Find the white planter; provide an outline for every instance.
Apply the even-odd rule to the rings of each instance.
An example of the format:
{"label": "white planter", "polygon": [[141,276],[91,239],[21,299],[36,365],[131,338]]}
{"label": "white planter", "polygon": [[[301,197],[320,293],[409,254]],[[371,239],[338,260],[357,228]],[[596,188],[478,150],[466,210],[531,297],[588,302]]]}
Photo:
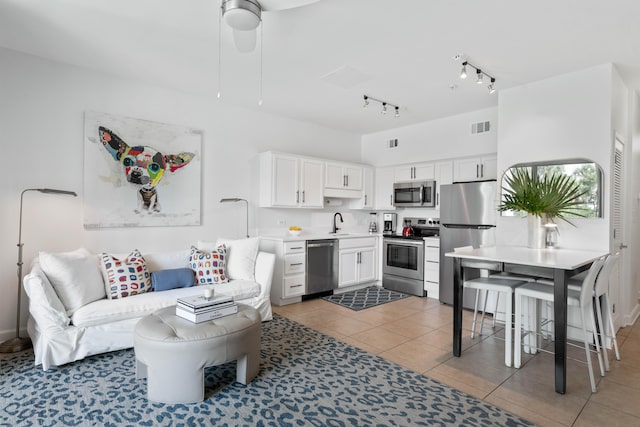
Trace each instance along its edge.
{"label": "white planter", "polygon": [[545,244],[546,232],[543,224],[546,222],[542,217],[534,215],[527,215],[528,227],[528,247],[536,249],[540,249],[545,248]]}

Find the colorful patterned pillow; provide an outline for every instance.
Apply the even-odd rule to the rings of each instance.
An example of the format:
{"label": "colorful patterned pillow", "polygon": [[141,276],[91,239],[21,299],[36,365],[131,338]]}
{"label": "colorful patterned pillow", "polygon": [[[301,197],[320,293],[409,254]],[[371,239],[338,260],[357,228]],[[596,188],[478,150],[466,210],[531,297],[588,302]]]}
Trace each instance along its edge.
{"label": "colorful patterned pillow", "polygon": [[117,299],[144,293],[151,289],[151,277],[144,259],[136,248],[126,259],[122,260],[106,253],[100,254],[101,266],[107,297],[109,299]]}
{"label": "colorful patterned pillow", "polygon": [[225,245],[221,245],[211,251],[202,251],[192,245],[190,257],[190,267],[195,272],[197,284],[200,285],[224,283],[228,281],[225,270],[226,260],[226,249]]}

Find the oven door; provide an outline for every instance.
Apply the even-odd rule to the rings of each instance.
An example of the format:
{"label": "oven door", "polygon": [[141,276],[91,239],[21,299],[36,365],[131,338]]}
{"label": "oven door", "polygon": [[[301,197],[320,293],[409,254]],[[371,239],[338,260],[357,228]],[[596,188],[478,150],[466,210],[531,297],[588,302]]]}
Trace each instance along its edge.
{"label": "oven door", "polygon": [[383,273],[416,280],[424,280],[424,242],[419,240],[384,238],[383,243]]}

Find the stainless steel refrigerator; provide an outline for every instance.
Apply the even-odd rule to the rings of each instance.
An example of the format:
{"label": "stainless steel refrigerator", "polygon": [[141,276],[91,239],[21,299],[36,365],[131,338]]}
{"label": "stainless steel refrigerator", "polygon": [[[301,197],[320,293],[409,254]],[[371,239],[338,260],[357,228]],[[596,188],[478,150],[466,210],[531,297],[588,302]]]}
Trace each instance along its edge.
{"label": "stainless steel refrigerator", "polygon": [[[443,256],[446,252],[453,252],[456,247],[471,246],[477,248],[481,246],[495,244],[495,229],[497,214],[497,186],[496,181],[485,181],[481,182],[457,183],[441,186],[440,201],[440,271],[439,298],[442,303],[453,305],[453,258]],[[463,298],[463,307],[472,309],[475,301],[475,291],[466,291]],[[479,271],[465,271],[465,279],[479,277]]]}

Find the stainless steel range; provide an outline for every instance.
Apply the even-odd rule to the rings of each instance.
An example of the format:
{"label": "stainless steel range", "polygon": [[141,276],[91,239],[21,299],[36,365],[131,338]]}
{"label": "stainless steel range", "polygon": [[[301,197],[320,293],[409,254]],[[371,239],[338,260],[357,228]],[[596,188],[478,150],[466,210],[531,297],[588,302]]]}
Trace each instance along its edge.
{"label": "stainless steel range", "polygon": [[399,235],[385,236],[383,240],[383,276],[382,283],[384,288],[418,296],[425,296],[424,285],[424,237],[439,236],[440,224],[439,218],[420,218],[410,217],[403,220],[403,234]]}

